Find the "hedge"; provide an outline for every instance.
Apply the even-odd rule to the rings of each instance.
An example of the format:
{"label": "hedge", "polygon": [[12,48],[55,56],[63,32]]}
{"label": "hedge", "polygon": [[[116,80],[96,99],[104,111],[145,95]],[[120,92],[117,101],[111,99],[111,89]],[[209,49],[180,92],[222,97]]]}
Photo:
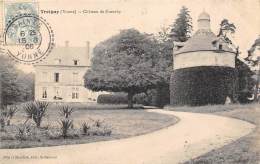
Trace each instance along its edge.
{"label": "hedge", "polygon": [[[169,104],[170,98],[169,86],[161,86],[156,89],[154,89],[148,90],[146,94],[145,93],[141,93],[137,94],[133,97],[133,102],[136,104],[140,104],[148,106],[155,106],[162,107],[167,104]],[[127,104],[128,100],[127,99],[127,94],[125,93],[114,93],[112,94],[103,94],[99,95],[97,99],[97,103],[102,104]]]}
{"label": "hedge", "polygon": [[170,100],[172,105],[189,105],[194,106],[212,104],[224,104],[227,96],[233,99],[235,86],[235,69],[228,67],[206,66],[202,66],[200,67],[196,67],[180,69],[176,70],[172,73],[171,80],[170,88],[171,96]]}
{"label": "hedge", "polygon": [[127,95],[125,94],[103,94],[99,95],[97,99],[97,103],[102,104],[127,104],[128,100],[127,102]]}

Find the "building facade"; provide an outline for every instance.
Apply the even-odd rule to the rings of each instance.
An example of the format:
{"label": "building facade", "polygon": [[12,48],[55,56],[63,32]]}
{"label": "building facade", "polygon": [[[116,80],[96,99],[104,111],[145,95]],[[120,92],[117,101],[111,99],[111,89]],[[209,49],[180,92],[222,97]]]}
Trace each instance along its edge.
{"label": "building facade", "polygon": [[210,29],[210,15],[204,12],[199,15],[198,22],[198,29],[190,39],[184,43],[180,44],[175,44],[173,58],[174,64],[170,87],[171,96],[170,100],[172,105],[195,105],[218,104],[224,104],[228,96],[232,99],[234,93],[236,72],[235,67],[235,61],[236,55],[234,49],[228,46],[223,39],[217,37]]}
{"label": "building facade", "polygon": [[53,102],[95,102],[99,93],[90,91],[84,87],[84,76],[90,65],[90,55],[89,42],[86,42],[86,47],[70,47],[67,40],[64,47],[55,47],[52,51],[47,58],[42,61],[34,66],[35,70],[35,100]]}

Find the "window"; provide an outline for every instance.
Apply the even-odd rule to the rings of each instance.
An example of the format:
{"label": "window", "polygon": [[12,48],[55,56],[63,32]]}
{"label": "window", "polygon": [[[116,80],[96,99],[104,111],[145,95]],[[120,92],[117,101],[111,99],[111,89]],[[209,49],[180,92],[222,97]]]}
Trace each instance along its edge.
{"label": "window", "polygon": [[61,64],[61,59],[55,59],[55,64]]}
{"label": "window", "polygon": [[213,47],[216,48],[217,48],[217,40],[214,40],[212,43]]}
{"label": "window", "polygon": [[222,44],[219,44],[219,50],[222,50],[222,46],[223,48]]}
{"label": "window", "polygon": [[73,82],[76,83],[78,82],[78,76],[79,78],[78,74],[79,76],[78,72],[73,72]]}
{"label": "window", "polygon": [[60,95],[60,91],[59,87],[56,87],[54,88],[55,92],[55,96],[59,97]]}
{"label": "window", "polygon": [[72,88],[72,99],[79,99],[79,88]]}
{"label": "window", "polygon": [[54,80],[55,82],[59,82],[59,73],[54,73]]}
{"label": "window", "polygon": [[42,89],[42,98],[45,99],[47,98],[47,89],[48,88],[44,87]]}
{"label": "window", "polygon": [[79,61],[77,60],[73,60],[74,65],[79,65]]}
{"label": "window", "polygon": [[61,100],[62,99],[61,95],[61,91],[59,87],[54,87],[54,99],[57,100]]}

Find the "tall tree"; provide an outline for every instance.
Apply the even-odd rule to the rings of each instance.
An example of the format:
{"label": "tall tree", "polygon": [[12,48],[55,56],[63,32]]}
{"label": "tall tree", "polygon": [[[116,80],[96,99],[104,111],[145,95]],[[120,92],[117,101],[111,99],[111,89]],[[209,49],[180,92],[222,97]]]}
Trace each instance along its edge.
{"label": "tall tree", "polygon": [[227,19],[223,19],[220,24],[220,27],[219,32],[217,36],[220,37],[221,37],[229,44],[233,44],[231,39],[230,38],[231,35],[235,33],[236,27],[233,23],[229,22]]}
{"label": "tall tree", "polygon": [[170,26],[169,38],[173,41],[184,42],[188,40],[191,36],[192,28],[193,30],[192,23],[192,19],[189,13],[191,13],[190,12],[187,7],[183,6],[180,11],[180,12],[177,17],[177,18],[174,23],[174,24]]}
{"label": "tall tree", "polygon": [[1,88],[2,104],[4,105],[13,104],[15,103],[27,101],[32,99],[32,96],[34,88],[35,87],[31,85],[34,83],[34,78],[33,80],[32,75],[26,74],[19,70],[15,67],[15,63],[7,56],[6,56],[2,53],[0,53],[0,70],[2,87]]}
{"label": "tall tree", "polygon": [[2,55],[0,55],[0,67],[2,86],[2,95],[3,105],[10,104],[11,104],[18,101],[20,95],[19,88],[17,85],[17,74],[16,69],[14,66],[14,64],[9,58]]}
{"label": "tall tree", "polygon": [[254,80],[252,77],[253,73],[250,69],[250,68],[245,62],[241,61],[238,57],[241,53],[238,46],[237,45],[236,47],[231,38],[234,33],[235,35],[236,30],[236,26],[227,19],[223,19],[220,24],[219,32],[217,36],[220,38],[221,38],[231,47],[236,51],[236,68],[237,72],[236,87],[236,93],[235,97],[237,97],[239,102],[243,103],[248,102],[248,98],[253,91]]}
{"label": "tall tree", "polygon": [[19,98],[21,102],[30,101],[34,100],[34,87],[35,77],[33,73],[24,73],[23,71],[17,70],[17,85],[19,88],[19,90],[21,93]]}
{"label": "tall tree", "polygon": [[174,23],[171,25],[167,27],[162,27],[157,36],[159,37],[157,37],[159,44],[159,48],[158,61],[155,67],[156,67],[156,72],[162,76],[164,80],[161,84],[157,86],[157,90],[156,95],[157,93],[156,103],[158,106],[162,106],[168,103],[170,98],[169,87],[170,77],[172,72],[173,60],[172,56],[173,54],[173,41],[181,42],[185,42],[186,41],[191,37],[192,27],[192,19],[190,15],[190,11],[184,6],[183,6],[180,11]]}
{"label": "tall tree", "polygon": [[254,43],[248,51],[248,55],[245,59],[251,67],[251,70],[255,72],[256,77],[256,81],[254,85],[255,86],[254,93],[254,101],[257,102],[259,101],[259,95],[258,97],[259,92],[260,76],[260,57],[258,51],[259,53],[259,48],[258,48],[260,45],[260,37],[259,35],[258,39],[256,39]]}
{"label": "tall tree", "polygon": [[154,71],[156,63],[159,48],[156,40],[150,35],[142,33],[134,29],[130,29],[126,30],[122,30],[118,35],[113,36],[107,40],[99,44],[95,47],[93,52],[94,56],[92,60],[92,65],[85,75],[85,86],[90,89],[94,91],[103,91],[120,92],[124,92],[128,93],[128,107],[133,109],[133,97],[135,94],[145,92],[149,89],[156,87],[159,83],[163,81],[162,77]]}

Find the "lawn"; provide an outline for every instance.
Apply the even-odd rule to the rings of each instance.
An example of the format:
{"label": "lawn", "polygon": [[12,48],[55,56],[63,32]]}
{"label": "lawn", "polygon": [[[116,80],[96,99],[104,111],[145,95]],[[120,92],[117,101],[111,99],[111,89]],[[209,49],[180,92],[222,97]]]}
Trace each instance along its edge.
{"label": "lawn", "polygon": [[184,164],[259,164],[260,162],[260,104],[256,104],[240,105],[236,104],[234,105],[226,105],[228,106],[220,105],[212,106],[196,107],[190,108],[192,107],[180,107],[173,109],[179,111],[193,112],[206,113],[210,113],[223,116],[235,118],[247,121],[252,123],[256,125],[256,129],[248,135],[243,137],[238,140],[219,149],[213,150],[206,154],[186,162]]}
{"label": "lawn", "polygon": [[[6,126],[5,131],[0,133],[1,143],[0,148],[19,148],[62,145],[73,144],[77,144],[109,140],[119,139],[143,134],[158,130],[165,127],[172,125],[177,122],[176,118],[172,116],[148,112],[146,110],[138,109],[125,109],[126,105],[93,105],[87,106],[83,104],[77,105],[78,104],[73,104],[74,111],[71,116],[73,123],[73,129],[70,129],[70,137],[66,138],[58,137],[60,133],[60,128],[59,121],[61,117],[59,113],[60,112],[57,105],[52,104],[49,108],[46,115],[43,119],[41,128],[36,128],[34,122],[30,120],[26,124],[30,124],[30,129],[33,133],[33,137],[24,140],[20,140],[13,136],[20,134],[18,129],[17,131],[17,125],[20,125],[24,123],[26,119],[26,115],[23,109],[20,108],[11,121],[11,126]],[[90,124],[97,121],[101,121],[101,127],[107,127],[113,132],[108,135],[82,135],[82,123],[86,122]]]}

